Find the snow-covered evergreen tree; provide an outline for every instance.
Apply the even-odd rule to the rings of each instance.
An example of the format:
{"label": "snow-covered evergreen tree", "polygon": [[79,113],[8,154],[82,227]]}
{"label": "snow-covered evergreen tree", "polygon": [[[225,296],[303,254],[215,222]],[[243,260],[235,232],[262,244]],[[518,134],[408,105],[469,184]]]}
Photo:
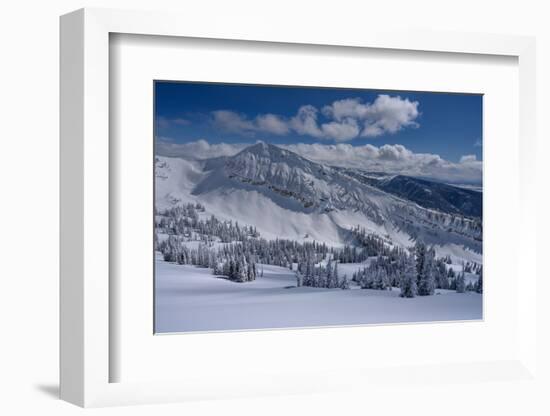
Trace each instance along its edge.
{"label": "snow-covered evergreen tree", "polygon": [[480,294],[483,293],[483,271],[481,266],[479,269],[478,275],[478,279],[475,285],[475,291]]}
{"label": "snow-covered evergreen tree", "polygon": [[360,278],[359,283],[362,289],[373,289],[374,287],[374,279],[373,274],[374,270],[370,269],[363,269],[361,273],[361,277]]}
{"label": "snow-covered evergreen tree", "polygon": [[384,268],[380,268],[376,270],[374,278],[373,287],[374,289],[383,290],[387,289],[389,285],[388,276],[386,271]]}
{"label": "snow-covered evergreen tree", "polygon": [[404,269],[400,281],[400,287],[401,291],[400,296],[410,298],[417,296],[417,288],[416,284],[417,278],[417,272],[415,262],[412,255],[405,260],[404,265]]}
{"label": "snow-covered evergreen tree", "polygon": [[345,275],[341,278],[343,279],[340,279],[339,286],[341,289],[346,290],[350,289],[350,284],[348,280],[347,275]]}
{"label": "snow-covered evergreen tree", "polygon": [[457,293],[464,293],[466,289],[465,279],[465,275],[464,272],[460,272],[456,278],[455,281],[456,281],[455,286],[456,284],[456,289],[455,289]]}
{"label": "snow-covered evergreen tree", "polygon": [[416,248],[416,264],[418,276],[417,279],[417,292],[419,296],[433,295],[435,290],[434,266],[435,256],[435,252],[432,248],[428,248],[422,243],[417,243]]}
{"label": "snow-covered evergreen tree", "polygon": [[238,264],[238,269],[237,276],[236,280],[239,282],[244,282],[248,281],[248,265],[243,255],[239,260],[237,264]]}
{"label": "snow-covered evergreen tree", "polygon": [[295,272],[296,278],[296,285],[297,287],[301,287],[303,284],[303,274],[299,271],[298,270]]}
{"label": "snow-covered evergreen tree", "polygon": [[332,288],[336,287],[335,282],[333,271],[332,259],[329,259],[329,260],[326,267],[326,288]]}
{"label": "snow-covered evergreen tree", "polygon": [[449,289],[449,279],[447,274],[447,270],[446,263],[444,259],[437,259],[436,264],[434,269],[435,277],[436,288],[443,289]]}

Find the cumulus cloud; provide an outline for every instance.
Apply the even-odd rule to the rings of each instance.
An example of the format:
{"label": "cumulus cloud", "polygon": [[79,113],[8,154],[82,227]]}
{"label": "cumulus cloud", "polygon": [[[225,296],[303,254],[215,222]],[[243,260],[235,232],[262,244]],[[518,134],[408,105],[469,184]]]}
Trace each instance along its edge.
{"label": "cumulus cloud", "polygon": [[331,138],[338,142],[351,140],[359,136],[360,130],[358,123],[355,119],[351,118],[346,118],[341,121],[335,121],[323,124],[322,124],[321,128],[323,133],[326,137]]}
{"label": "cumulus cloud", "polygon": [[459,162],[462,164],[467,163],[476,162],[477,160],[476,155],[472,154],[468,155],[464,155],[461,157]]}
{"label": "cumulus cloud", "polygon": [[212,112],[214,125],[228,132],[249,135],[257,133],[268,133],[276,135],[285,135],[291,132],[320,139],[333,140],[337,142],[344,142],[360,137],[375,137],[387,134],[392,134],[408,127],[418,127],[416,120],[419,115],[418,102],[402,98],[398,96],[393,97],[386,94],[381,94],[372,102],[364,102],[358,98],[338,100],[329,105],[323,107],[321,111],[313,105],[302,105],[294,116],[288,118],[273,114],[261,114],[253,119],[229,110],[220,110]]}
{"label": "cumulus cloud", "polygon": [[212,111],[214,125],[221,129],[231,133],[239,133],[250,134],[256,130],[255,124],[244,116],[232,111],[225,110]]}
{"label": "cumulus cloud", "polygon": [[339,121],[347,118],[351,118],[363,123],[363,128],[361,132],[361,136],[366,137],[376,137],[385,134],[393,134],[407,127],[418,127],[418,123],[415,121],[419,115],[418,102],[396,96],[393,97],[386,94],[381,94],[371,103],[364,103],[359,98],[339,100],[334,102],[330,105],[323,108],[324,114]]}
{"label": "cumulus cloud", "polygon": [[[415,153],[401,144],[377,146],[369,144],[361,146],[353,146],[347,143],[329,144],[316,143],[312,144],[299,143],[279,146],[285,148],[315,162],[334,166],[358,168],[370,171],[407,175],[451,183],[473,184],[480,185],[482,180],[482,161],[469,157],[457,163],[446,160],[436,154],[424,153]],[[204,140],[180,144],[172,142],[165,138],[156,138],[156,154],[162,156],[181,157],[187,159],[203,159],[224,156],[232,156],[247,147],[250,143],[229,144],[225,143],[211,144]]]}
{"label": "cumulus cloud", "polygon": [[384,145],[379,148],[378,151],[377,157],[381,159],[381,160],[396,161],[400,160],[409,159],[413,156],[413,153],[402,145],[396,144],[398,145]]}
{"label": "cumulus cloud", "polygon": [[288,120],[288,129],[293,131],[300,135],[306,135],[321,139],[332,139],[336,141],[346,141],[358,137],[360,130],[358,124],[354,119],[350,118],[319,124],[318,120],[319,110],[315,107],[311,105],[304,105],[299,108],[296,115]]}
{"label": "cumulus cloud", "polygon": [[325,116],[334,118],[336,120],[341,120],[344,118],[350,117],[358,119],[364,118],[367,106],[358,98],[350,98],[335,101],[330,105],[328,105],[323,108],[323,112]]}
{"label": "cumulus cloud", "polygon": [[284,135],[288,133],[290,129],[286,121],[280,117],[276,115],[272,114],[267,114],[263,115],[259,115],[256,119],[256,123],[258,131],[266,132],[278,135]]}
{"label": "cumulus cloud", "polygon": [[418,127],[418,123],[414,120],[419,116],[418,105],[420,104],[416,101],[412,102],[407,99],[403,99],[400,97],[391,97],[388,95],[379,95],[372,105],[367,106],[365,118],[365,128],[362,135],[367,137],[372,136],[378,136],[387,133],[395,133],[406,127]]}
{"label": "cumulus cloud", "polygon": [[323,137],[323,133],[318,126],[317,120],[318,112],[317,108],[311,105],[305,105],[300,107],[296,115],[290,121],[290,125],[294,131],[301,135],[308,135],[314,137],[319,138]]}

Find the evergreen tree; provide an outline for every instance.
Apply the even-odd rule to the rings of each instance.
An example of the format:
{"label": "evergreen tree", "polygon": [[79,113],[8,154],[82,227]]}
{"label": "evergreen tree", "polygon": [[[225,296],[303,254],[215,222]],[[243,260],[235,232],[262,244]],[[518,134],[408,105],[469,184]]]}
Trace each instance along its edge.
{"label": "evergreen tree", "polygon": [[339,283],[338,264],[336,260],[333,267],[331,265],[332,270],[331,275],[331,280],[328,282],[327,287],[330,288],[338,288],[340,281]]}
{"label": "evergreen tree", "polygon": [[481,268],[480,266],[478,275],[479,273],[478,279],[475,285],[475,291],[480,294],[483,293],[483,275],[482,266]]}
{"label": "evergreen tree", "polygon": [[374,283],[373,270],[369,269],[363,269],[362,275],[360,280],[360,284],[362,289],[374,289]]}
{"label": "evergreen tree", "polygon": [[350,285],[348,280],[346,275],[345,274],[339,283],[339,287],[344,290],[346,290],[350,289]]}
{"label": "evergreen tree", "polygon": [[255,274],[253,268],[253,263],[248,262],[247,267],[247,281],[254,281],[255,279]]}
{"label": "evergreen tree", "polygon": [[219,275],[223,274],[223,267],[224,266],[220,267],[220,263],[216,261],[212,270],[212,273],[215,275]]}
{"label": "evergreen tree", "polygon": [[454,281],[456,276],[456,274],[453,268],[449,268],[447,274],[449,279],[451,279],[451,281]]}
{"label": "evergreen tree", "polygon": [[297,282],[296,285],[297,287],[301,287],[303,284],[303,276],[301,272],[297,271],[295,273]]}
{"label": "evergreen tree", "polygon": [[230,276],[230,261],[226,261],[223,263],[222,270],[222,274],[226,276]]}
{"label": "evergreen tree", "polygon": [[237,281],[241,282],[245,282],[248,281],[248,265],[244,257],[245,256],[242,256],[239,262]]}
{"label": "evergreen tree", "polygon": [[237,273],[236,266],[237,268],[235,261],[231,258],[229,262],[229,269],[227,275],[230,280],[236,280]]}
{"label": "evergreen tree", "polygon": [[[334,282],[334,275],[333,270],[332,259],[329,259],[329,260],[326,267],[326,288],[335,288],[336,286]],[[325,287],[325,285],[322,286]]]}
{"label": "evergreen tree", "polygon": [[438,259],[435,269],[436,283],[436,287],[442,289],[448,289],[449,287],[449,281],[447,273],[446,264],[445,260]]}
{"label": "evergreen tree", "polygon": [[376,269],[373,285],[373,289],[383,290],[387,289],[389,285],[388,276],[386,270],[383,268]]}
{"label": "evergreen tree", "polygon": [[[418,274],[417,285],[418,295],[422,296],[433,295],[435,290],[434,268],[435,252],[433,248],[426,248],[424,245],[423,249],[417,250],[417,270],[419,270]],[[422,259],[419,260],[418,256],[422,256]]]}
{"label": "evergreen tree", "polygon": [[400,286],[401,292],[400,296],[410,298],[417,296],[417,285],[416,287],[417,274],[414,260],[413,256],[411,256],[405,260],[403,273],[400,280]]}
{"label": "evergreen tree", "polygon": [[456,292],[459,293],[464,293],[466,288],[465,280],[465,276],[464,272],[460,272],[456,278]]}

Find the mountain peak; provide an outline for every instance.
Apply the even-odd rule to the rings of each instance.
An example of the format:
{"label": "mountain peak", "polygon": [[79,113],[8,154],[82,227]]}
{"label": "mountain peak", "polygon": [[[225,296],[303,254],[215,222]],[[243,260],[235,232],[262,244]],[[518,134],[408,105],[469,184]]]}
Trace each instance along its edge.
{"label": "mountain peak", "polygon": [[258,141],[258,142],[252,145],[247,147],[240,152],[240,154],[247,154],[247,153],[265,157],[279,156],[283,155],[288,155],[290,152],[272,144],[269,144],[262,141]]}
{"label": "mountain peak", "polygon": [[260,141],[242,150],[235,155],[227,159],[226,165],[239,166],[239,169],[246,165],[250,169],[253,165],[255,169],[262,168],[270,170],[274,169],[278,171],[285,170],[289,172],[293,170],[307,173],[316,175],[320,173],[325,175],[332,171],[332,168],[307,159],[298,154],[284,148],[271,144]]}

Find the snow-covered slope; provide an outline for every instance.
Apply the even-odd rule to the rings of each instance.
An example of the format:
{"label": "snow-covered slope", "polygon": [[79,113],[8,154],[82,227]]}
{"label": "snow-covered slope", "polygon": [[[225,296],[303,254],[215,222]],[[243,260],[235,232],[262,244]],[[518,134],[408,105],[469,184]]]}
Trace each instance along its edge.
{"label": "snow-covered slope", "polygon": [[158,209],[164,209],[179,204],[196,201],[196,198],[190,195],[195,187],[206,175],[203,169],[204,163],[199,161],[177,158],[155,157],[155,204]]}
{"label": "snow-covered slope", "polygon": [[290,151],[260,142],[245,149],[233,156],[198,161],[175,158],[158,157],[156,163],[156,206],[161,209],[180,203],[199,202],[206,207],[206,213],[222,218],[236,220],[244,224],[254,225],[264,238],[286,238],[300,241],[309,240],[323,241],[336,246],[351,242],[350,228],[359,226],[383,236],[394,244],[409,246],[419,237],[429,244],[433,244],[449,253],[451,248],[465,260],[479,261],[481,250],[481,227],[479,222],[455,215],[424,208],[412,201],[393,195],[359,180],[338,169],[310,161]]}

